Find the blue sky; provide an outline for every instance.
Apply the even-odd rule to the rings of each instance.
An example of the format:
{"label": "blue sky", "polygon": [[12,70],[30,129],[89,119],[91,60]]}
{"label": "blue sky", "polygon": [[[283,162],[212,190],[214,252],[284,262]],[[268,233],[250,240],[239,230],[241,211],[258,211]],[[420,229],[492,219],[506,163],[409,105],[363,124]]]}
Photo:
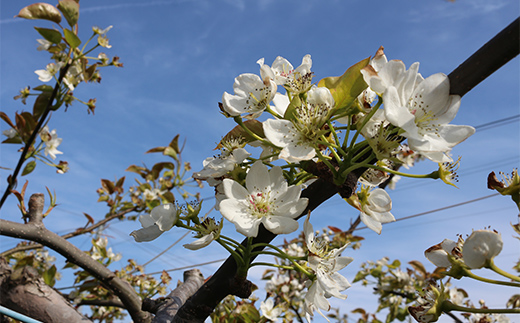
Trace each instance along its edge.
{"label": "blue sky", "polygon": [[[65,139],[58,149],[65,153],[59,157],[70,162],[70,173],[59,176],[51,169],[40,164],[29,177],[29,192],[45,192],[45,185],[55,190],[60,204],[45,221],[47,227],[63,234],[84,224],[83,211],[101,220],[107,210],[96,202],[100,178],[132,177],[123,170],[132,164],[152,164],[161,160],[143,153],[150,148],[167,144],[178,133],[186,143],[183,158],[191,163],[195,172],[201,168],[203,159],[213,154],[215,143],[234,126],[233,120],[222,118],[217,105],[224,91],[232,92],[233,78],[242,73],[259,73],[257,59],[264,57],[269,65],[279,54],[298,66],[304,54],[311,54],[316,81],[324,77],[340,75],[351,65],[373,54],[383,44],[388,59],[402,59],[407,66],[418,60],[421,74],[426,77],[437,72],[449,73],[481,46],[516,18],[519,12],[519,1],[405,1],[254,1],[221,0],[209,1],[81,1],[80,36],[89,37],[91,25],[115,27],[108,33],[112,47],[106,54],[120,56],[125,66],[121,69],[104,69],[102,84],[82,84],[74,94],[81,99],[97,98],[96,116],[88,115],[85,107],[79,104],[53,114],[49,126]],[[342,272],[351,281],[362,262],[387,256],[407,261],[416,259],[424,262],[429,270],[435,269],[423,256],[424,249],[443,240],[489,226],[501,232],[506,246],[496,262],[508,270],[518,256],[518,240],[513,239],[509,223],[516,223],[518,212],[508,198],[492,197],[481,201],[384,226],[380,236],[368,230],[359,231],[366,239],[361,250],[348,253],[356,260]],[[487,174],[491,171],[509,172],[520,165],[519,122],[517,118],[493,128],[483,128],[453,151],[454,156],[462,155],[459,190],[440,182],[402,180],[396,190],[391,192],[394,217],[400,218],[493,194],[486,187]],[[12,99],[22,87],[39,85],[35,70],[44,68],[49,59],[46,53],[36,51],[38,35],[33,26],[47,27],[51,24],[12,18],[21,8],[33,2],[2,0],[0,16],[0,109],[12,117],[15,111],[32,108]],[[463,98],[460,110],[453,123],[476,126],[519,114],[519,61],[517,57],[483,82]],[[174,229],[152,243],[136,245],[127,234],[141,225],[131,222],[109,227],[106,233],[115,238],[111,243],[114,250],[144,263],[185,233]],[[187,253],[180,245],[190,240],[186,239],[146,268],[147,273],[184,266],[226,257],[225,252],[215,247],[207,251]],[[333,198],[315,211],[312,221],[315,229],[330,225],[346,229],[357,214],[339,198]],[[484,297],[490,306],[502,307],[511,291],[485,289],[482,284],[467,283],[463,280],[460,285],[468,289],[474,300]],[[334,303],[345,312],[374,301],[370,288],[354,286],[347,291],[348,301]],[[1,166],[13,168],[17,159],[16,147],[3,145],[1,149]],[[15,198],[10,197],[2,211],[2,218],[19,221]],[[422,162],[413,172],[425,173],[437,168],[432,162]],[[199,267],[205,276],[211,275],[219,264]],[[15,240],[0,237],[1,249],[14,246]],[[88,239],[74,238],[73,242],[81,248],[88,248]],[[3,193],[8,172],[1,170],[0,187]],[[182,271],[171,272],[174,281],[182,278]],[[227,232],[233,236],[233,226],[228,224]],[[261,275],[261,269],[251,272],[254,277]],[[125,266],[122,261],[112,267]],[[212,195],[207,189],[203,196]]]}

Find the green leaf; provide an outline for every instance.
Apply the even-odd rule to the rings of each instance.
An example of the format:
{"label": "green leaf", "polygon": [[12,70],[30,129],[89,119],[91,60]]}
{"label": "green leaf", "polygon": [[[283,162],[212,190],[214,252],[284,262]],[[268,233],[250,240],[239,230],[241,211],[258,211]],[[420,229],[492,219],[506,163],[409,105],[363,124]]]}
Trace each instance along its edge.
{"label": "green leaf", "polygon": [[72,48],[76,48],[81,44],[81,40],[79,39],[75,33],[68,29],[64,29],[64,33],[65,39],[67,42],[71,47]]}
{"label": "green leaf", "polygon": [[302,104],[301,100],[299,96],[294,96],[296,97],[293,97],[288,106],[286,112],[285,110],[284,119],[289,120],[295,120],[296,118],[297,113],[296,112],[296,108],[301,106]]}
{"label": "green leaf", "polygon": [[50,286],[53,287],[56,281],[55,277],[56,275],[56,266],[54,265],[51,267],[42,274],[42,278],[43,278],[45,283]]}
{"label": "green leaf", "polygon": [[51,92],[53,91],[53,87],[49,85],[42,85],[38,86],[34,88],[33,89],[33,90],[45,92]]}
{"label": "green leaf", "polygon": [[60,0],[58,6],[57,4],[57,8],[60,10],[70,26],[73,27],[75,26],[79,18],[79,3],[74,0]]}
{"label": "green leaf", "polygon": [[28,19],[40,19],[49,20],[59,24],[61,21],[61,15],[57,8],[50,4],[44,3],[36,3],[23,8],[22,8],[19,13],[14,17],[18,17]]}
{"label": "green leaf", "polygon": [[[237,125],[229,132],[225,135],[215,149],[218,149],[224,146],[221,144],[232,139],[242,138],[243,142],[247,143],[252,142],[258,140],[248,133],[239,125]],[[262,123],[257,120],[248,120],[243,123],[250,131],[262,138],[266,138],[263,130]]]}
{"label": "green leaf", "polygon": [[369,64],[370,58],[366,58],[350,67],[342,76],[336,77],[328,77],[323,79],[318,82],[318,87],[325,87],[329,89],[335,101],[336,109],[349,107],[352,103],[367,87],[367,86],[360,71]]}
{"label": "green leaf", "polygon": [[51,92],[42,92],[36,99],[33,106],[33,115],[35,119],[39,119],[39,118],[43,113],[48,105],[51,98],[52,94]]}
{"label": "green leaf", "polygon": [[33,160],[28,163],[27,163],[22,172],[22,176],[28,175],[29,174],[34,170],[36,166],[36,162]]}
{"label": "green leaf", "polygon": [[41,36],[42,36],[48,41],[55,44],[59,44],[62,40],[62,36],[60,32],[56,30],[52,29],[36,27],[34,27],[38,32]]}

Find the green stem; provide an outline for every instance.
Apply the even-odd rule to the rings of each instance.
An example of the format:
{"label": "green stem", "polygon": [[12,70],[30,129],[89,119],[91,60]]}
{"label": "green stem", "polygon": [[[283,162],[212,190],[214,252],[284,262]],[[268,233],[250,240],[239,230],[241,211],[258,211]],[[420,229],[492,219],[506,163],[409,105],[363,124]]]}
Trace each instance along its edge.
{"label": "green stem", "polygon": [[266,139],[259,136],[250,130],[243,122],[241,117],[240,116],[236,116],[235,118],[234,116],[234,121],[238,124],[251,136],[257,140],[261,141],[264,144],[268,145],[277,149],[279,149],[279,147],[278,147],[267,140]]}
{"label": "green stem", "polygon": [[[241,255],[227,245],[228,244],[219,238],[215,240],[223,247],[232,255],[234,259],[237,264],[238,270],[239,270],[245,266],[245,262]],[[247,268],[246,271],[247,273]]]}
{"label": "green stem", "polygon": [[[520,282],[520,277],[513,275],[503,270],[496,266],[492,258],[488,262],[488,268],[505,277],[517,282]],[[519,287],[520,287],[520,284],[514,284]]]}
{"label": "green stem", "polygon": [[271,263],[263,262],[255,262],[251,264],[250,267],[257,266],[268,266],[283,269],[290,270],[294,270],[294,268],[290,266],[280,265],[275,264]]}
{"label": "green stem", "polygon": [[371,168],[379,170],[393,174],[405,177],[416,178],[434,178],[431,176],[434,176],[437,172],[437,171],[427,174],[419,175],[421,174],[410,174],[401,172],[383,167],[382,167],[375,165],[367,164],[364,166]]}
{"label": "green stem", "polygon": [[456,311],[474,313],[480,313],[491,314],[495,313],[508,314],[520,314],[520,308],[511,308],[501,309],[479,308],[473,308],[461,306],[454,304],[449,301],[443,301],[442,306],[443,312]]}
{"label": "green stem", "polygon": [[266,111],[270,113],[274,116],[279,119],[283,119],[283,116],[280,115],[271,109],[270,106],[267,106],[266,109]]}
{"label": "green stem", "polygon": [[[359,129],[363,129],[364,127],[368,122],[371,118],[377,111],[381,105],[383,100],[381,99],[383,98],[379,97],[378,103],[374,106],[370,112],[364,117],[363,122],[360,127],[356,127]],[[351,149],[354,145],[360,133],[360,130],[357,130],[351,141],[350,145]]]}
{"label": "green stem", "polygon": [[500,281],[495,280],[479,276],[475,274],[468,269],[464,270],[466,276],[482,282],[500,285],[515,287],[520,287],[520,284],[512,282],[508,282]]}
{"label": "green stem", "polygon": [[337,161],[339,165],[339,162],[340,164],[342,160],[341,159],[337,153],[335,149],[341,149],[341,148],[334,144],[332,144],[326,140],[326,139],[323,134],[320,138],[321,139],[320,143],[323,144],[328,147],[331,152]]}
{"label": "green stem", "polygon": [[266,251],[264,251],[254,252],[253,254],[257,255],[262,254],[266,254],[276,256],[280,258],[289,260],[294,266],[294,268],[290,268],[299,271],[309,277],[313,277],[314,275],[313,274],[308,272],[308,271],[295,261],[293,257],[289,256],[289,255],[279,248],[273,245],[266,243],[257,243],[252,246],[253,248],[266,247],[270,248],[278,252],[278,254]]}

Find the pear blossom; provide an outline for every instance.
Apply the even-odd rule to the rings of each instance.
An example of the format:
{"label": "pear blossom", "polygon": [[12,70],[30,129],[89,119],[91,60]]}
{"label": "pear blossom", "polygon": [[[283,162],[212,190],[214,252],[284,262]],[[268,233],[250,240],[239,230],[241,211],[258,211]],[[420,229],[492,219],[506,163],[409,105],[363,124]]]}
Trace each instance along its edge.
{"label": "pear blossom", "polygon": [[291,63],[286,59],[280,56],[276,58],[271,67],[264,64],[264,58],[259,59],[257,62],[261,67],[261,71],[262,79],[274,79],[277,85],[282,85],[289,91],[295,94],[306,92],[312,86],[312,73],[310,70],[312,66],[312,62],[311,55],[308,54],[303,57],[301,65],[295,69]]}
{"label": "pear blossom", "polygon": [[17,137],[18,136],[18,132],[15,128],[12,128],[5,130],[1,133],[4,135],[9,139],[12,139]]}
{"label": "pear blossom", "polygon": [[464,262],[470,269],[478,269],[484,267],[493,258],[501,252],[503,245],[502,239],[499,233],[489,230],[478,230],[473,232],[465,241],[462,248],[462,254]]}
{"label": "pear blossom", "polygon": [[35,73],[39,76],[39,80],[43,82],[47,82],[51,80],[59,71],[61,67],[64,63],[60,62],[56,64],[55,63],[51,63],[47,64],[46,69],[42,70],[36,70]]}
{"label": "pear blossom", "polygon": [[[475,131],[474,127],[453,125],[448,124],[456,115],[460,106],[460,96],[449,94],[450,86],[448,77],[444,74],[439,73],[431,76],[419,83],[408,98],[394,87],[388,88],[383,97],[385,101],[385,115],[389,122],[405,131],[402,135],[408,139],[408,143],[411,149],[419,152],[431,160],[437,162],[448,162],[452,159],[447,155],[454,146],[471,136]],[[407,93],[410,89],[402,91]]]}
{"label": "pear blossom", "polygon": [[238,76],[235,80],[233,87],[235,95],[231,95],[225,91],[222,97],[223,110],[232,116],[238,116],[245,113],[249,113],[245,118],[253,119],[257,118],[269,105],[269,104],[276,94],[277,87],[275,82],[270,79],[262,80],[258,75],[247,73]]}
{"label": "pear blossom", "polygon": [[280,307],[275,307],[274,305],[274,301],[272,298],[268,298],[266,301],[262,301],[260,305],[260,309],[262,313],[263,316],[271,321],[275,322],[278,320],[278,316],[282,315],[283,309]]}
{"label": "pear blossom", "polygon": [[442,242],[427,249],[424,253],[426,258],[436,266],[441,267],[447,268],[451,266],[450,256],[455,257],[456,259],[462,256],[460,251],[461,247],[462,239],[459,239],[458,242],[448,239],[444,239]]}
{"label": "pear blossom", "polygon": [[443,312],[442,304],[448,296],[445,292],[442,285],[439,289],[432,285],[430,285],[427,290],[424,291],[424,295],[417,300],[420,305],[408,307],[408,311],[417,322],[422,323],[436,322]]}
{"label": "pear blossom", "polygon": [[39,45],[37,48],[38,51],[48,50],[52,44],[53,43],[45,39],[37,39],[37,41]]}
{"label": "pear blossom", "polygon": [[163,233],[171,229],[177,221],[181,212],[180,208],[171,203],[168,203],[155,207],[150,214],[143,214],[139,216],[139,220],[143,228],[130,233],[134,238],[136,242],[151,241],[159,237]]}
{"label": "pear blossom", "polygon": [[389,212],[392,208],[392,202],[387,192],[381,188],[377,188],[370,192],[368,192],[368,188],[365,188],[362,192],[363,197],[361,200],[361,209],[360,218],[365,225],[372,230],[380,234],[382,230],[382,224],[395,221],[394,216]]}
{"label": "pear blossom", "polygon": [[200,230],[195,236],[197,240],[193,242],[188,244],[184,244],[183,247],[192,250],[197,250],[207,246],[213,241],[219,238],[223,225],[222,220],[218,225],[213,218],[206,218],[201,224],[197,226]]}
{"label": "pear blossom", "polygon": [[349,244],[345,244],[343,247],[334,249],[329,251],[324,242],[327,241],[318,241],[315,236],[313,228],[309,221],[309,217],[308,215],[304,223],[304,231],[306,244],[309,251],[308,266],[316,273],[318,284],[325,292],[324,296],[328,298],[332,296],[342,299],[346,299],[347,296],[339,293],[351,286],[347,279],[337,272],[342,269],[352,262],[354,258],[348,257],[341,257],[340,255],[346,248]]}
{"label": "pear blossom", "polygon": [[257,161],[251,167],[246,177],[245,188],[233,179],[223,179],[223,187],[226,198],[220,202],[219,209],[221,213],[226,219],[235,224],[237,231],[248,237],[257,237],[259,225],[263,224],[266,229],[276,234],[286,234],[296,231],[299,223],[294,219],[302,213],[308,203],[308,198],[300,198],[301,186],[288,186],[283,176],[282,169],[276,165],[269,171],[261,161]]}
{"label": "pear blossom", "polygon": [[268,140],[275,145],[282,148],[279,157],[289,162],[297,162],[314,158],[316,154],[315,149],[317,139],[327,131],[321,129],[329,117],[329,113],[334,106],[334,100],[328,88],[316,87],[308,91],[307,101],[296,107],[294,115],[295,120],[280,120],[268,119],[263,124],[264,133]]}
{"label": "pear blossom", "polygon": [[210,186],[216,186],[222,181],[219,179],[225,175],[236,167],[236,165],[242,163],[245,159],[251,155],[243,148],[238,148],[231,151],[227,149],[222,149],[222,154],[215,157],[210,157],[206,158],[203,162],[203,168],[201,171],[193,173],[193,178],[202,180],[206,180]]}
{"label": "pear blossom", "polygon": [[271,106],[271,109],[278,114],[283,117],[290,103],[289,97],[285,94],[280,94],[282,93],[277,92],[274,97],[272,101],[274,105],[275,106]]}
{"label": "pear blossom", "polygon": [[62,138],[58,138],[57,135],[56,131],[54,128],[50,133],[47,126],[45,126],[40,132],[40,136],[42,140],[45,144],[45,147],[44,152],[46,156],[49,155],[53,160],[56,159],[56,155],[59,154],[63,154],[63,152],[57,150],[57,147],[61,144],[62,140]]}
{"label": "pear blossom", "polygon": [[152,188],[154,189],[145,189],[144,193],[143,191],[143,196],[144,196],[146,200],[152,200],[159,199],[161,195],[167,192],[167,190],[161,190],[157,188]]}

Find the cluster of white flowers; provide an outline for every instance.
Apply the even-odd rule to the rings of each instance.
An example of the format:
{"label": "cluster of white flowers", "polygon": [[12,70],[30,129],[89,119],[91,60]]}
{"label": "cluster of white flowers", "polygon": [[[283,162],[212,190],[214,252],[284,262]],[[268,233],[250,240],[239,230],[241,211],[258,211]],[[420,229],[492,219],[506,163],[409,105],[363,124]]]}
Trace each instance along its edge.
{"label": "cluster of white flowers", "polygon": [[462,263],[471,269],[478,269],[485,266],[496,256],[501,252],[503,246],[503,242],[500,234],[495,231],[489,230],[476,230],[465,240],[460,237],[457,242],[447,239],[440,243],[431,247],[425,251],[426,258],[438,267],[442,267],[446,268],[450,267],[454,264]]}

